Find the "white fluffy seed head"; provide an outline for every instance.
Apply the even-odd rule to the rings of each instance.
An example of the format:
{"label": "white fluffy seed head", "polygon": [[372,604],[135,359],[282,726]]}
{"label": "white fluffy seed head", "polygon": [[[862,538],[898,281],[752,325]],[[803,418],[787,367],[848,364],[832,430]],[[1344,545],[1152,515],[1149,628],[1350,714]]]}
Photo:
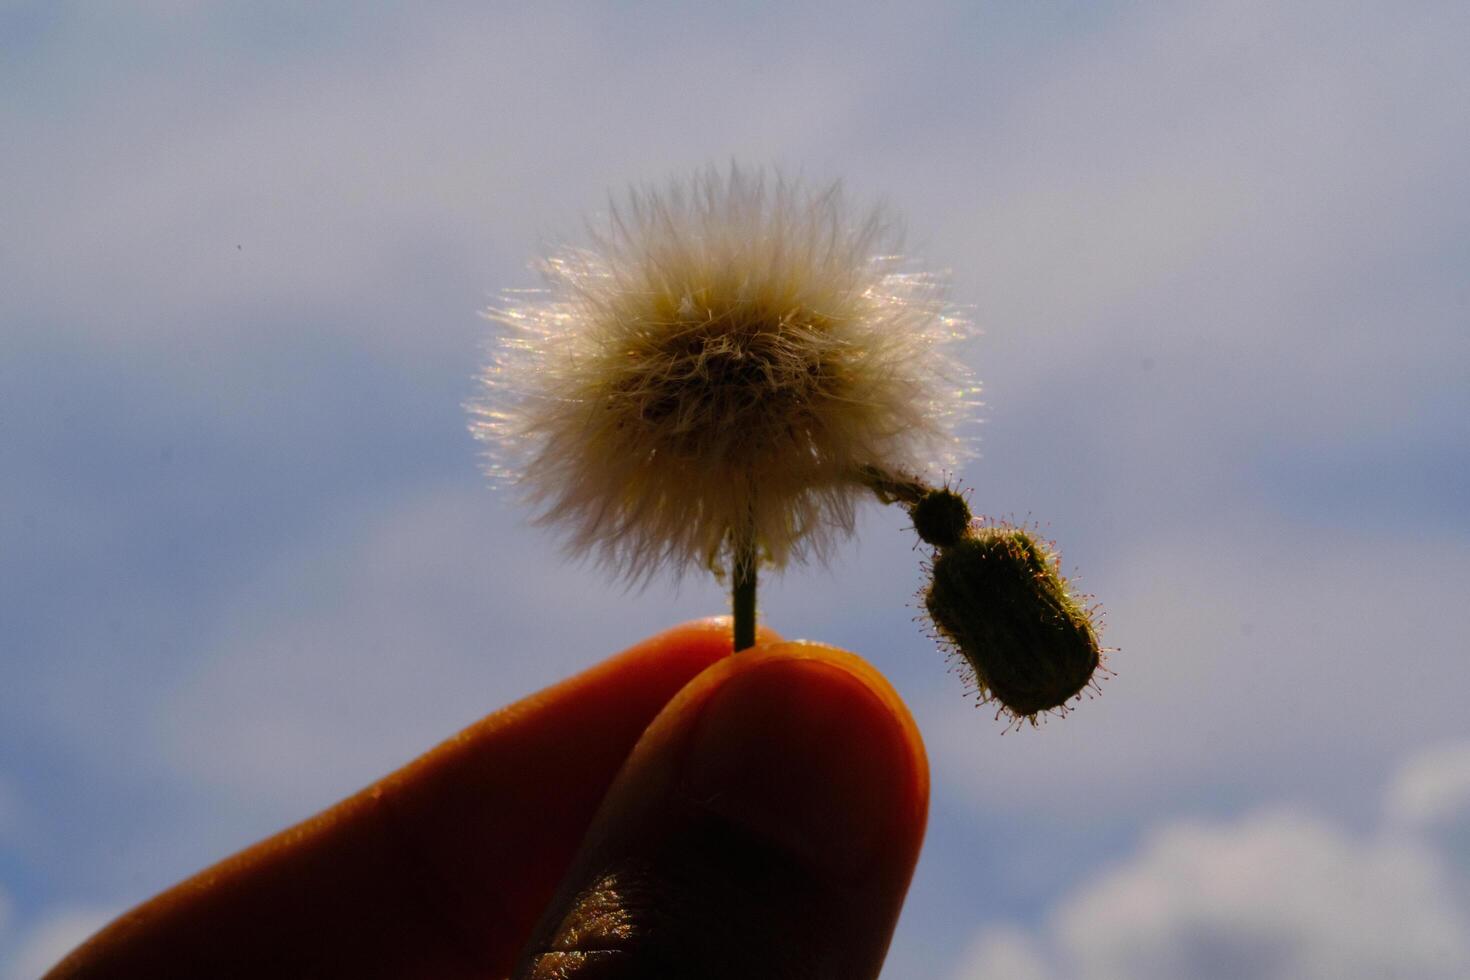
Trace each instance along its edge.
{"label": "white fluffy seed head", "polygon": [[827,557],[835,541],[852,533],[855,502],[869,493],[856,479],[862,465],[916,473],[956,463],[961,450],[952,429],[970,408],[975,387],[946,347],[968,331],[946,304],[942,281],[911,269],[894,253],[892,228],[879,209],[850,215],[839,185],[820,187],[732,167],[726,172],[708,169],[659,189],[633,190],[593,235],[590,248],[561,249],[543,261],[547,289],[486,314],[501,326],[479,398],[470,405],[473,432],[487,444],[491,477],[522,489],[538,509],[538,522],[567,527],[569,549],[637,579],[698,562],[720,571],[731,566],[734,540],[753,535],[767,564]]}

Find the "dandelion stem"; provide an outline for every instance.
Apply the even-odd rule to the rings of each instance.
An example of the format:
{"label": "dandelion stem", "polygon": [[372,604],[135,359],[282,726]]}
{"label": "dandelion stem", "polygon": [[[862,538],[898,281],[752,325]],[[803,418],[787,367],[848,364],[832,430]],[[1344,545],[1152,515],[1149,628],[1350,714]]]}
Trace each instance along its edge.
{"label": "dandelion stem", "polygon": [[875,465],[865,465],[858,468],[854,475],[855,481],[869,487],[884,504],[901,503],[911,506],[918,503],[932,488],[917,479],[891,473]]}
{"label": "dandelion stem", "polygon": [[733,621],[733,651],[738,652],[754,645],[756,632],[757,552],[753,535],[745,535],[738,541],[733,558],[732,589]]}

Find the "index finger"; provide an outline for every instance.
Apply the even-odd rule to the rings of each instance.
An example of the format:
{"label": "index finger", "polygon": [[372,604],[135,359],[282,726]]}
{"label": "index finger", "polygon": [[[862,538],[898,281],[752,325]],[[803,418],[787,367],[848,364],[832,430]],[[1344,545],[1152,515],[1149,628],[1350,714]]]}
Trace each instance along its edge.
{"label": "index finger", "polygon": [[689,623],[657,635],[584,672],[484,718],[397,772],[326,811],[235,855],[123,915],[65,960],[51,976],[347,975],[472,977],[505,976],[575,853],[601,800],[647,725],[689,680],[732,651],[729,620],[720,618]]}

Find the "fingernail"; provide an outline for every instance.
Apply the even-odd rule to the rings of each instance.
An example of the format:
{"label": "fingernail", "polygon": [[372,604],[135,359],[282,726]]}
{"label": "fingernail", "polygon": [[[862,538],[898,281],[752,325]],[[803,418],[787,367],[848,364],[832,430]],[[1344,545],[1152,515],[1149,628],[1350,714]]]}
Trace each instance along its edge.
{"label": "fingernail", "polygon": [[728,679],[703,708],[682,761],[682,788],[697,804],[781,846],[823,870],[855,882],[866,876],[885,837],[897,827],[913,797],[914,763],[908,740],[893,712],[861,679],[841,667],[811,659],[776,659],[757,665]]}

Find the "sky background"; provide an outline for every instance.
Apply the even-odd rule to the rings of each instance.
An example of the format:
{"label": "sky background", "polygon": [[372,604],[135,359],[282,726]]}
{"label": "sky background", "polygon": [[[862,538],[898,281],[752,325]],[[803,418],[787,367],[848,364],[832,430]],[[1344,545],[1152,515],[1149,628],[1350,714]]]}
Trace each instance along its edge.
{"label": "sky background", "polygon": [[765,621],[787,634],[861,652],[895,681],[927,738],[935,785],[929,837],[884,976],[965,980],[1293,980],[1470,976],[1470,643],[1463,623],[1470,550],[1470,5],[1448,2],[731,4],[0,2],[0,977],[32,977],[107,919],[184,875],[353,791],[481,715],[676,622],[726,608],[713,583],[661,581],[634,595],[570,563],[514,502],[486,488],[462,410],[492,328],[476,315],[504,289],[537,284],[527,262],[626,186],[736,159],[833,180],[904,215],[912,253],[951,274],[953,296],[982,330],[964,354],[985,386],[978,459],[963,472],[978,511],[1039,521],[1104,608],[1116,677],[1065,721],[1003,736],[909,619],[921,575],[903,515],[873,506],[836,563],[764,582]]}

